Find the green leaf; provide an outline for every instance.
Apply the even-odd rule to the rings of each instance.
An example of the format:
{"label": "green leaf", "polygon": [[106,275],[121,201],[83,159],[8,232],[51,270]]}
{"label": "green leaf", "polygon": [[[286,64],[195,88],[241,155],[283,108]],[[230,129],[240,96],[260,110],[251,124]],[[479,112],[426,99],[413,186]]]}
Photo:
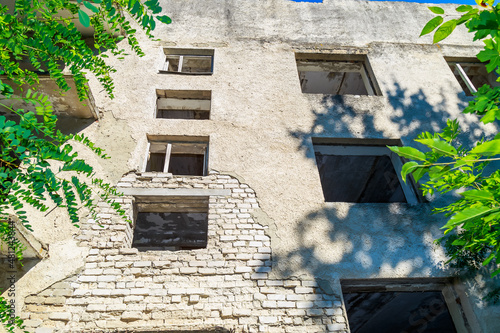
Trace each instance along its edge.
{"label": "green leaf", "polygon": [[411,159],[416,160],[422,161],[426,161],[426,159],[425,154],[416,149],[412,147],[405,147],[391,146],[393,147],[388,147],[389,149],[400,156]]}
{"label": "green leaf", "polygon": [[422,177],[424,175],[429,171],[429,168],[423,167],[419,168],[418,168],[414,171],[413,172],[413,176],[415,181],[418,182]]}
{"label": "green leaf", "polygon": [[468,5],[462,5],[456,8],[457,13],[458,12],[467,12],[471,10],[472,10],[472,6]]}
{"label": "green leaf", "polygon": [[80,23],[85,27],[89,27],[90,25],[90,20],[89,16],[83,11],[84,10],[78,9],[79,19]]}
{"label": "green leaf", "polygon": [[468,153],[472,154],[479,154],[487,156],[490,156],[500,154],[500,139],[494,139],[496,140],[487,141],[477,146]]}
{"label": "green leaf", "polygon": [[432,138],[434,139],[416,139],[415,141],[419,142],[438,152],[442,154],[449,155],[456,155],[457,153],[456,149],[450,144],[437,138]]}
{"label": "green leaf", "polygon": [[402,168],[401,175],[404,182],[406,182],[406,179],[408,174],[414,171],[420,166],[417,162],[412,161],[404,164]]}
{"label": "green leaf", "polygon": [[444,14],[445,10],[440,7],[435,6],[432,6],[428,7],[433,13],[438,14]]}
{"label": "green leaf", "polygon": [[163,16],[158,16],[156,17],[158,20],[159,21],[166,24],[170,24],[172,22],[171,18],[165,15],[161,15]]}
{"label": "green leaf", "polygon": [[442,24],[437,30],[434,35],[433,39],[433,43],[437,43],[442,40],[449,36],[452,33],[456,26],[456,20],[451,20]]}
{"label": "green leaf", "polygon": [[84,3],[85,7],[86,7],[92,11],[92,12],[97,13],[99,12],[99,9],[94,6],[94,5],[87,1],[82,2]]}
{"label": "green leaf", "polygon": [[488,191],[484,190],[470,190],[462,193],[460,194],[465,198],[471,200],[479,200],[477,201],[484,200],[494,200],[493,194]]}
{"label": "green leaf", "polygon": [[500,208],[492,208],[485,206],[481,206],[479,207],[467,208],[463,210],[458,212],[450,218],[446,225],[441,228],[446,229],[445,234],[457,226],[465,223],[472,220],[480,218],[486,215],[499,210]]}
{"label": "green leaf", "polygon": [[429,21],[427,23],[422,30],[420,34],[420,36],[422,36],[428,34],[438,27],[443,21],[443,17],[439,16],[438,16],[436,17],[435,17]]}

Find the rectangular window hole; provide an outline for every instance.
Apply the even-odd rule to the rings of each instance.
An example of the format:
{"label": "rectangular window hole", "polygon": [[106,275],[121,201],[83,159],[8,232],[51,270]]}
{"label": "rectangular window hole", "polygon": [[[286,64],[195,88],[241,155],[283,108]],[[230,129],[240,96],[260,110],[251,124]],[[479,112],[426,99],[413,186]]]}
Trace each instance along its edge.
{"label": "rectangular window hole", "polygon": [[377,203],[406,202],[414,204],[418,202],[415,190],[410,182],[403,182],[400,174],[403,163],[400,158],[384,145],[368,145],[362,140],[352,140],[350,145],[334,141],[330,143],[324,140],[313,140],[314,151],[325,201],[330,202]]}
{"label": "rectangular window hole", "polygon": [[176,250],[184,250],[206,248],[207,244],[208,226],[208,197],[189,197],[136,197],[136,211],[134,235],[132,246],[142,251],[155,250],[155,251]]}
{"label": "rectangular window hole", "polygon": [[213,63],[214,49],[192,49],[164,48],[163,51],[165,55],[165,59],[162,67],[159,72],[185,74],[213,74]]}
{"label": "rectangular window hole", "polygon": [[381,95],[380,90],[377,85],[367,59],[365,55],[345,55],[317,54],[297,53],[296,58],[297,66],[301,87],[303,93],[320,94],[345,95]]}
{"label": "rectangular window hole", "polygon": [[475,58],[461,59],[463,58],[446,58],[449,66],[457,80],[467,96],[472,96],[481,87],[486,84],[493,87],[500,86],[500,82],[496,81],[498,77],[495,72],[488,73],[486,69],[485,64],[480,62]]}
{"label": "rectangular window hole", "polygon": [[148,172],[160,172],[171,173],[174,175],[197,176],[203,176],[207,174],[208,160],[208,137],[169,137],[164,140],[160,137],[151,136],[148,145],[148,149],[146,163],[144,170]]}
{"label": "rectangular window hole", "polygon": [[156,89],[157,99],[157,103],[156,118],[173,119],[191,119],[204,120],[209,119],[211,106],[211,91],[187,90],[162,90]]}

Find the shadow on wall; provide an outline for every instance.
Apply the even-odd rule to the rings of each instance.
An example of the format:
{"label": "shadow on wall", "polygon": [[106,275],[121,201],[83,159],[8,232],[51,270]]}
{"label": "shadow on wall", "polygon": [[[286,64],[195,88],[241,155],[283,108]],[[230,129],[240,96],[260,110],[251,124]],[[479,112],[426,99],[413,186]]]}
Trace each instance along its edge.
{"label": "shadow on wall", "polygon": [[[295,231],[298,241],[297,248],[283,257],[273,254],[273,269],[284,276],[297,276],[306,272],[319,281],[326,280],[372,278],[427,277],[449,277],[459,273],[445,264],[446,258],[443,248],[433,243],[435,239],[442,237],[443,215],[432,215],[432,206],[444,204],[440,199],[431,203],[427,202],[414,205],[403,203],[362,203],[328,202],[318,211],[311,211],[296,223]],[[290,131],[290,135],[298,140],[298,147],[308,158],[316,159],[311,138],[365,138],[374,139],[401,138],[402,143],[420,148],[412,139],[424,131],[436,131],[444,127],[447,119],[459,117],[464,133],[462,144],[469,145],[478,140],[478,133],[483,133],[482,126],[476,118],[462,115],[460,111],[467,105],[469,98],[462,93],[458,95],[458,104],[447,101],[443,92],[433,95],[432,105],[422,90],[411,95],[398,84],[394,83],[392,89],[383,96],[353,96],[307,95],[315,120],[308,131]]]}

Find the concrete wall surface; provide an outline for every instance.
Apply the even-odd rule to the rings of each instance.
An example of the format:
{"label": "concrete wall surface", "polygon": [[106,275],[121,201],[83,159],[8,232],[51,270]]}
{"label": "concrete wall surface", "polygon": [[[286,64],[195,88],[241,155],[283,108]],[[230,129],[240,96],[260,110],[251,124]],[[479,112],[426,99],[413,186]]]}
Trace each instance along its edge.
{"label": "concrete wall surface", "polygon": [[[174,23],[155,29],[156,41],[139,36],[145,57],[128,56],[123,60],[109,59],[115,69],[115,99],[108,99],[95,78],[90,77],[90,86],[100,118],[94,123],[67,122],[66,130],[85,133],[111,156],[111,160],[100,160],[81,148],[82,157],[94,165],[97,174],[128,192],[120,199],[132,220],[137,213],[139,196],[166,203],[169,197],[208,197],[208,239],[206,249],[172,251],[140,251],[132,246],[134,226],[123,221],[105,203],[100,203],[100,225],[84,215],[81,229],[73,228],[62,211],[35,215],[33,236],[48,247],[48,255],[18,277],[17,311],[33,332],[180,332],[184,330],[252,332],[349,332],[349,318],[343,296],[348,288],[364,289],[353,282],[367,283],[373,290],[422,291],[441,290],[458,332],[500,332],[500,307],[481,300],[492,282],[483,272],[467,276],[447,265],[444,250],[433,242],[442,235],[443,216],[431,214],[433,208],[447,204],[454,197],[424,198],[417,193],[415,204],[401,202],[377,203],[325,202],[313,142],[333,142],[345,144],[402,144],[421,148],[412,140],[423,131],[439,131],[450,117],[459,119],[465,145],[473,143],[478,137],[495,135],[497,128],[482,125],[475,116],[460,114],[469,100],[444,58],[473,58],[482,47],[461,27],[440,44],[433,45],[430,36],[419,38],[420,30],[433,15],[423,3],[335,0],[311,3],[276,0],[243,1],[229,0],[173,0],[160,2]],[[378,95],[303,94],[295,54],[325,55],[325,59],[338,58],[347,63],[362,58]],[[144,170],[149,141],[196,141],[196,137],[208,138],[206,175],[182,176]],[[210,120],[155,118],[157,90],[211,90]],[[165,48],[213,50],[213,75],[195,75],[161,72],[165,61]],[[444,5],[446,11],[453,12],[454,5]]]}

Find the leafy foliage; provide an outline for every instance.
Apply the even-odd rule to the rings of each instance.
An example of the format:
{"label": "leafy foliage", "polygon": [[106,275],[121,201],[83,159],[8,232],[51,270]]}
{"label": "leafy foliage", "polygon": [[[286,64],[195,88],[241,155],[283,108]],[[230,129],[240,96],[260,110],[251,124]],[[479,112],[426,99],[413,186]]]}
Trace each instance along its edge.
{"label": "leafy foliage", "polygon": [[[62,90],[68,90],[69,86],[64,77],[61,65],[65,65],[72,74],[80,100],[87,97],[87,80],[84,75],[86,71],[93,72],[109,95],[113,98],[113,82],[110,74],[116,70],[105,63],[106,50],[119,57],[125,55],[125,50],[117,45],[122,38],[122,30],[127,36],[128,43],[138,56],[143,55],[125,11],[141,26],[149,37],[156,24],[155,19],[166,22],[168,17],[155,15],[162,12],[157,0],[150,0],[143,4],[137,0],[124,1],[98,0],[90,1],[48,0],[42,1],[16,0],[14,9],[0,4],[0,74],[19,85],[27,84],[36,86],[39,75],[49,75]],[[47,197],[58,206],[65,207],[72,222],[77,226],[79,203],[88,208],[96,219],[94,209],[96,196],[110,203],[123,217],[126,213],[117,205],[112,203],[112,195],[118,194],[110,186],[94,176],[93,168],[84,161],[78,158],[78,154],[72,151],[71,141],[80,142],[102,158],[108,157],[87,138],[80,134],[64,135],[56,129],[57,118],[47,97],[30,89],[21,97],[13,97],[13,88],[0,80],[0,107],[10,112],[10,117],[0,116],[0,219],[6,220],[9,209],[14,212],[25,227],[32,230],[24,206],[25,202],[43,212],[48,210]],[[87,44],[75,24],[78,19],[83,26],[94,28],[93,48]],[[12,108],[12,102],[17,99],[34,106],[35,112]],[[21,244],[16,244],[16,253],[21,256]],[[0,231],[0,236],[5,234],[5,225]],[[59,162],[59,167],[54,166],[55,161]],[[86,183],[85,178],[90,179],[90,184]]]}
{"label": "leafy foliage", "polygon": [[[113,81],[111,76],[115,69],[106,64],[107,52],[119,58],[128,55],[118,43],[126,37],[129,47],[139,56],[144,56],[136,37],[136,31],[132,26],[132,20],[138,24],[149,38],[153,38],[151,32],[156,28],[156,20],[167,24],[172,21],[167,15],[159,15],[162,10],[157,0],[149,0],[143,3],[139,0],[42,0],[15,0],[14,9],[0,3],[0,78],[6,78],[19,87],[26,85],[31,86],[21,97],[13,95],[13,88],[0,79],[0,108],[7,115],[0,115],[0,239],[9,245],[18,258],[22,259],[23,245],[17,240],[7,222],[9,215],[12,211],[27,229],[33,229],[25,208],[26,204],[44,212],[49,209],[49,200],[58,207],[65,207],[71,221],[77,227],[79,222],[79,208],[88,208],[92,218],[97,219],[95,208],[97,200],[105,201],[126,220],[125,211],[112,199],[120,194],[110,185],[96,177],[92,167],[74,153],[71,143],[77,141],[102,158],[109,158],[83,134],[63,134],[56,127],[57,118],[47,97],[36,91],[40,75],[50,76],[62,91],[67,91],[69,86],[63,73],[63,66],[71,74],[80,100],[87,98],[87,81],[85,74],[90,72],[97,78],[109,96],[113,98]],[[14,332],[15,328],[24,329],[20,317],[12,317],[13,313],[7,301],[0,296],[0,320],[9,332]],[[93,30],[92,43],[88,42],[77,28],[76,22]],[[35,112],[13,107],[16,100],[31,105]]]}
{"label": "leafy foliage", "polygon": [[[474,270],[484,266],[492,267],[492,277],[500,273],[500,170],[488,167],[491,162],[500,160],[500,133],[488,140],[484,139],[478,141],[474,147],[464,147],[459,144],[460,131],[458,120],[448,120],[445,128],[437,133],[421,133],[415,141],[426,147],[426,152],[410,147],[390,147],[392,151],[413,161],[405,163],[402,170],[403,180],[411,173],[417,182],[426,174],[429,178],[422,186],[424,194],[446,193],[452,191],[460,192],[460,198],[447,206],[435,209],[435,211],[444,213],[449,219],[443,227],[446,237],[441,239],[454,265],[461,267],[466,266]],[[493,6],[493,0],[489,0],[478,4],[487,9],[463,5],[455,9],[462,15],[457,19],[452,19],[445,22],[442,16],[436,16],[427,23],[423,29],[421,35],[428,34],[435,30],[433,41],[438,42],[449,36],[457,25],[465,24],[469,31],[474,34],[473,40],[483,40],[484,48],[477,56],[480,61],[485,62],[487,71],[500,75],[500,5]],[[485,125],[500,120],[500,88],[484,85],[475,93],[475,97],[462,112],[478,114]],[[440,15],[444,14],[444,10],[433,7],[428,7],[432,12]],[[494,298],[498,296],[494,293],[487,297]]]}

